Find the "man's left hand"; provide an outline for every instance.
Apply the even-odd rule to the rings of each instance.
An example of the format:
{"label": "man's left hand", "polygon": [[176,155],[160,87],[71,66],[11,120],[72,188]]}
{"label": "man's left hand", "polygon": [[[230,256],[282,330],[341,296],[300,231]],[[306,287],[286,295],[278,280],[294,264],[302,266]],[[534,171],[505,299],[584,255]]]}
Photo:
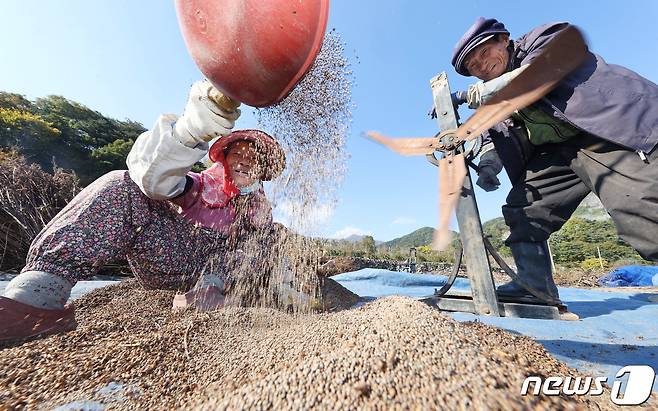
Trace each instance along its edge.
{"label": "man's left hand", "polygon": [[480,168],[480,173],[476,182],[476,184],[487,192],[494,191],[499,188],[500,182],[496,175],[491,171],[490,167]]}
{"label": "man's left hand", "polygon": [[478,177],[476,184],[487,192],[493,191],[499,188],[500,182],[497,176],[503,169],[503,164],[495,150],[491,149],[480,156]]}

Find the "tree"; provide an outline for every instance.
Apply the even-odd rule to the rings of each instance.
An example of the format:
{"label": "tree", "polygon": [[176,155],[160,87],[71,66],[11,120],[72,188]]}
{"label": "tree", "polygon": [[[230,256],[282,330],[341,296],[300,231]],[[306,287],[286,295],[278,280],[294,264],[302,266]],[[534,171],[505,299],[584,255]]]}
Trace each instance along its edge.
{"label": "tree", "polygon": [[486,237],[488,237],[491,243],[502,256],[511,256],[511,250],[505,245],[504,241],[509,235],[510,230],[506,224],[503,217],[499,217],[494,219],[490,220],[483,224],[483,232]]}
{"label": "tree", "polygon": [[32,103],[23,96],[18,94],[12,93],[0,92],[0,108],[10,109],[14,109],[22,111],[26,111],[31,112],[32,108]]}
{"label": "tree", "polygon": [[598,252],[601,251],[601,257],[609,261],[616,261],[622,259],[642,259],[633,248],[618,238],[615,226],[611,220],[588,220],[572,216],[559,231],[553,234],[549,239],[555,262],[570,264],[580,263],[589,258],[598,258]]}
{"label": "tree", "polygon": [[128,154],[134,143],[133,139],[126,140],[118,139],[92,152],[91,157],[97,161],[97,164],[100,168],[99,172],[103,174],[115,169],[122,169],[126,167],[126,159]]}
{"label": "tree", "polygon": [[60,130],[55,127],[49,122],[39,116],[23,110],[11,108],[4,108],[0,107],[0,143],[6,147],[14,145],[18,146],[25,142],[24,139],[30,139],[35,141],[42,140],[51,140],[61,135]]}
{"label": "tree", "polygon": [[125,168],[125,160],[132,144],[140,134],[146,130],[140,123],[129,120],[121,121],[110,118],[79,103],[67,99],[61,96],[50,96],[39,98],[32,102],[19,94],[0,92],[0,146],[10,149],[15,147],[29,162],[39,164],[45,171],[52,172],[54,164],[62,168],[74,171],[79,177],[82,185],[86,185],[108,171]]}
{"label": "tree", "polygon": [[373,237],[369,235],[366,235],[362,240],[362,247],[365,254],[368,258],[373,258],[375,255],[377,250],[376,249],[375,241]]}
{"label": "tree", "polygon": [[16,150],[31,162],[40,164],[44,163],[46,164],[51,163],[51,158],[49,152],[49,147],[58,143],[61,137],[61,131],[40,116],[21,109],[9,108],[0,108],[0,148],[12,150]]}

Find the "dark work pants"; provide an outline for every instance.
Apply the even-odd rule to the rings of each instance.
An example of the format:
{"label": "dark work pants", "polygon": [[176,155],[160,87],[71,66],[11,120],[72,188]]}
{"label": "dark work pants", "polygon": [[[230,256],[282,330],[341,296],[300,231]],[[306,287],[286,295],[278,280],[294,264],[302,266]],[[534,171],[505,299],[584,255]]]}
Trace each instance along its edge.
{"label": "dark work pants", "polygon": [[529,158],[525,171],[516,179],[503,207],[503,215],[511,233],[506,243],[546,241],[552,232],[557,232],[569,218],[583,199],[592,191],[597,195],[615,224],[619,237],[629,243],[644,259],[658,262],[658,150],[654,149],[647,157],[649,164],[643,162],[637,153],[593,136],[583,135],[562,143],[537,146]]}

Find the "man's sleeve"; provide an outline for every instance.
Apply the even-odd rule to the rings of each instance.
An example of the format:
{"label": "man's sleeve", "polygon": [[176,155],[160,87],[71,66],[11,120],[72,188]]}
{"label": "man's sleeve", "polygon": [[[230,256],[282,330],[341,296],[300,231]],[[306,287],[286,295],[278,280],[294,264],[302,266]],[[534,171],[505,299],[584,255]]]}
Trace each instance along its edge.
{"label": "man's sleeve", "polygon": [[536,28],[521,38],[518,42],[522,50],[522,59],[520,63],[522,65],[530,64],[536,57],[540,55],[546,45],[550,43],[558,34],[571,25],[566,22],[559,22],[557,23],[551,23],[540,26]]}

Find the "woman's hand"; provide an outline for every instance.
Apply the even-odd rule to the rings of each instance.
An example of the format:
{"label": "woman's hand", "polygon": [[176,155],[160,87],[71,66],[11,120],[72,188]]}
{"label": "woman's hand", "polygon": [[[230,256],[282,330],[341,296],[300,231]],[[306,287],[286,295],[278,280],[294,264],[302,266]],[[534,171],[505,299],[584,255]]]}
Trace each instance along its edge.
{"label": "woman's hand", "polygon": [[173,309],[180,309],[188,307],[192,307],[202,311],[210,311],[219,309],[223,307],[225,302],[225,296],[222,289],[214,285],[204,286],[205,287],[196,288],[184,294],[178,294],[174,297],[173,304]]}
{"label": "woman's hand", "polygon": [[198,144],[208,142],[217,137],[230,134],[235,122],[240,115],[239,103],[223,95],[213,87],[209,81],[205,80],[193,83],[184,113],[177,121],[174,127],[174,133],[181,143],[189,147],[194,147]]}

